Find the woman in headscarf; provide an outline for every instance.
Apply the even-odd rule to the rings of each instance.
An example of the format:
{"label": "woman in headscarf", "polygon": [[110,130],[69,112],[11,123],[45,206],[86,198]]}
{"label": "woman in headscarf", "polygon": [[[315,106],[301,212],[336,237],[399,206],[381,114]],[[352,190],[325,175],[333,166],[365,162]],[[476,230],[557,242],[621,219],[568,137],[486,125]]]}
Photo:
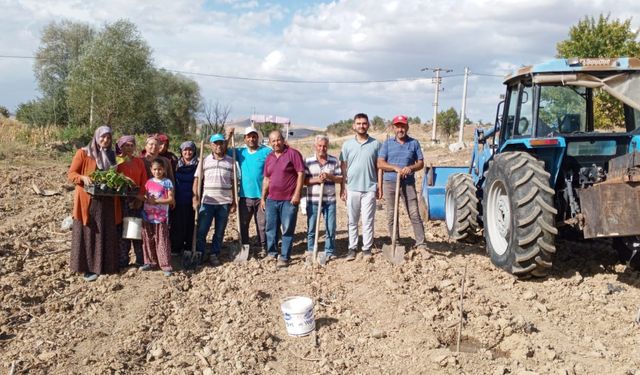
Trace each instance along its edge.
{"label": "woman in headscarf", "polygon": [[121,222],[120,201],[118,197],[102,196],[91,196],[84,190],[84,186],[92,184],[91,173],[97,170],[105,171],[116,166],[115,153],[112,148],[112,132],[109,126],[101,126],[96,130],[90,143],[76,152],[68,172],[68,180],[75,184],[73,215],[72,247],[71,252],[70,269],[75,272],[83,273],[85,281],[95,281],[100,274],[116,273],[118,269],[118,259],[119,243],[117,234],[117,225]]}
{"label": "woman in headscarf", "polygon": [[162,133],[158,133],[156,136],[159,142],[159,155],[168,159],[170,163],[172,168],[173,173],[174,175],[176,171],[179,158],[175,154],[171,152],[169,146],[170,138],[166,134]]}
{"label": "woman in headscarf", "polygon": [[176,181],[175,196],[176,205],[173,212],[170,236],[171,242],[172,255],[178,255],[184,250],[191,250],[194,227],[194,212],[192,203],[193,195],[193,185],[194,177],[199,161],[196,155],[196,144],[191,141],[187,141],[180,144],[181,156],[177,163],[177,168],[175,176]]}
{"label": "woman in headscarf", "polygon": [[158,158],[158,157],[162,158],[165,165],[165,169],[167,176],[172,182],[175,186],[175,179],[173,171],[170,160],[160,155],[160,147],[161,143],[155,135],[150,135],[147,139],[145,143],[145,147],[142,153],[141,152],[141,157],[145,165],[148,178],[152,177],[151,170],[151,165],[154,159]]}
{"label": "woman in headscarf", "polygon": [[[138,196],[126,199],[122,207],[123,217],[134,217],[141,218],[141,213],[142,205],[145,199],[145,185],[148,178],[145,165],[142,159],[134,157],[136,146],[135,137],[130,135],[123,135],[116,143],[116,151],[118,163],[117,171],[132,179],[139,189]],[[132,245],[134,249],[136,267],[144,264],[143,258],[142,241],[120,238],[119,268],[123,269],[129,265],[129,250]],[[119,226],[119,231],[122,232],[122,226]]]}

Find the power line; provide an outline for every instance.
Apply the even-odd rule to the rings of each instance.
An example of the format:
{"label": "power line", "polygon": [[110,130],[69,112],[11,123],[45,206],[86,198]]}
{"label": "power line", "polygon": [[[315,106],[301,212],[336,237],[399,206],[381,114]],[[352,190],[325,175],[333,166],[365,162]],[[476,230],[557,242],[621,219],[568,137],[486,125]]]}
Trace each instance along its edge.
{"label": "power line", "polygon": [[36,57],[34,56],[27,56],[9,55],[0,55],[0,58],[8,58],[25,59],[36,59]]}
{"label": "power line", "polygon": [[169,69],[165,69],[165,70],[178,73],[192,75],[226,79],[272,82],[287,83],[323,84],[357,84],[401,82],[427,80],[427,78],[420,77],[396,79],[378,80],[366,80],[344,81],[334,81],[312,80],[275,79],[266,78],[250,77],[235,76],[192,72]]}
{"label": "power line", "polygon": [[[159,68],[169,71],[186,75],[190,75],[224,79],[250,81],[283,83],[302,84],[360,84],[383,83],[409,82],[422,81],[430,78],[418,77],[391,79],[373,80],[363,80],[341,81],[324,80],[284,79],[267,78],[240,76],[194,72],[163,68]],[[34,56],[10,55],[0,55],[0,58],[17,59],[38,59]],[[503,77],[503,75],[499,75],[478,73],[472,73],[469,75],[496,77]],[[439,78],[451,78],[464,76],[464,74],[451,74],[442,76]]]}

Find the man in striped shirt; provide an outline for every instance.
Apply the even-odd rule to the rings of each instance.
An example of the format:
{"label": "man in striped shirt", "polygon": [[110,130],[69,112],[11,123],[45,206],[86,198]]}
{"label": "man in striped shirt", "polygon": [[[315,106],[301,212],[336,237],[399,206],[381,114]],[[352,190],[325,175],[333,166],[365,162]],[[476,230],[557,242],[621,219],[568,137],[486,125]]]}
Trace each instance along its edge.
{"label": "man in striped shirt", "polygon": [[[193,198],[194,210],[200,205],[198,213],[198,223],[196,243],[196,250],[202,253],[204,260],[207,254],[206,248],[206,237],[214,219],[215,225],[212,246],[212,254],[209,259],[211,265],[216,266],[220,264],[218,259],[222,245],[223,238],[229,215],[235,208],[234,192],[232,188],[233,180],[233,159],[226,155],[225,137],[221,134],[215,134],[210,137],[211,154],[204,158],[202,171],[204,176],[202,180],[198,170],[195,175],[193,187]],[[200,184],[203,180],[202,198],[200,196]]]}
{"label": "man in striped shirt", "polygon": [[[311,255],[314,247],[315,239],[315,234],[317,219],[319,214],[323,215],[325,219],[326,240],[324,246],[324,253],[320,255],[319,260],[320,264],[324,265],[334,256],[335,246],[336,222],[336,184],[340,185],[342,191],[342,183],[343,179],[339,161],[336,157],[328,155],[329,138],[325,135],[317,135],[315,139],[315,155],[305,159],[305,183],[307,186],[307,206],[306,204],[308,223],[307,248],[307,264],[312,263]],[[321,187],[323,182],[323,194],[321,213],[318,212]]]}

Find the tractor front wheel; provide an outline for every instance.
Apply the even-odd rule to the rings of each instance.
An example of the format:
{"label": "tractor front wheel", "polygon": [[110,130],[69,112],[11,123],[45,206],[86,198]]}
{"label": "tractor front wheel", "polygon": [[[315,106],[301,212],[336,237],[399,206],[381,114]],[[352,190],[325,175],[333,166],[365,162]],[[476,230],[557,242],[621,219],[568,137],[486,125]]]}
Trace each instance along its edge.
{"label": "tractor front wheel", "polygon": [[450,239],[457,241],[469,241],[474,238],[478,225],[478,205],[479,201],[476,195],[477,189],[470,174],[456,173],[449,176],[445,190],[445,221],[448,233]]}
{"label": "tractor front wheel", "polygon": [[549,184],[550,174],[544,170],[544,162],[525,152],[505,152],[495,156],[489,165],[484,192],[484,221],[486,245],[492,262],[497,266],[519,277],[535,276],[540,277],[545,276],[552,264],[552,259],[555,252],[555,238],[557,231],[554,222],[557,211],[553,205],[554,191]]}

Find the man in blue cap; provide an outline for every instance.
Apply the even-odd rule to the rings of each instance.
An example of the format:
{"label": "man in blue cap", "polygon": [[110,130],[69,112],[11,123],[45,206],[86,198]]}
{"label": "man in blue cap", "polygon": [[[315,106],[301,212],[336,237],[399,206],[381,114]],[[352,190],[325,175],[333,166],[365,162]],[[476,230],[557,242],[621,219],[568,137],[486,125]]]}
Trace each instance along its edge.
{"label": "man in blue cap", "polygon": [[[235,202],[233,188],[233,159],[226,155],[226,146],[224,136],[220,134],[215,134],[210,137],[211,154],[203,159],[202,180],[198,170],[195,175],[193,187],[193,205],[196,210],[200,204],[198,215],[198,225],[196,241],[196,250],[202,253],[205,260],[207,253],[206,248],[206,236],[214,220],[215,222],[214,234],[212,244],[212,253],[209,259],[211,265],[216,266],[220,264],[219,259],[223,238],[229,215],[235,208]],[[200,181],[203,181],[202,197],[200,195]]]}

